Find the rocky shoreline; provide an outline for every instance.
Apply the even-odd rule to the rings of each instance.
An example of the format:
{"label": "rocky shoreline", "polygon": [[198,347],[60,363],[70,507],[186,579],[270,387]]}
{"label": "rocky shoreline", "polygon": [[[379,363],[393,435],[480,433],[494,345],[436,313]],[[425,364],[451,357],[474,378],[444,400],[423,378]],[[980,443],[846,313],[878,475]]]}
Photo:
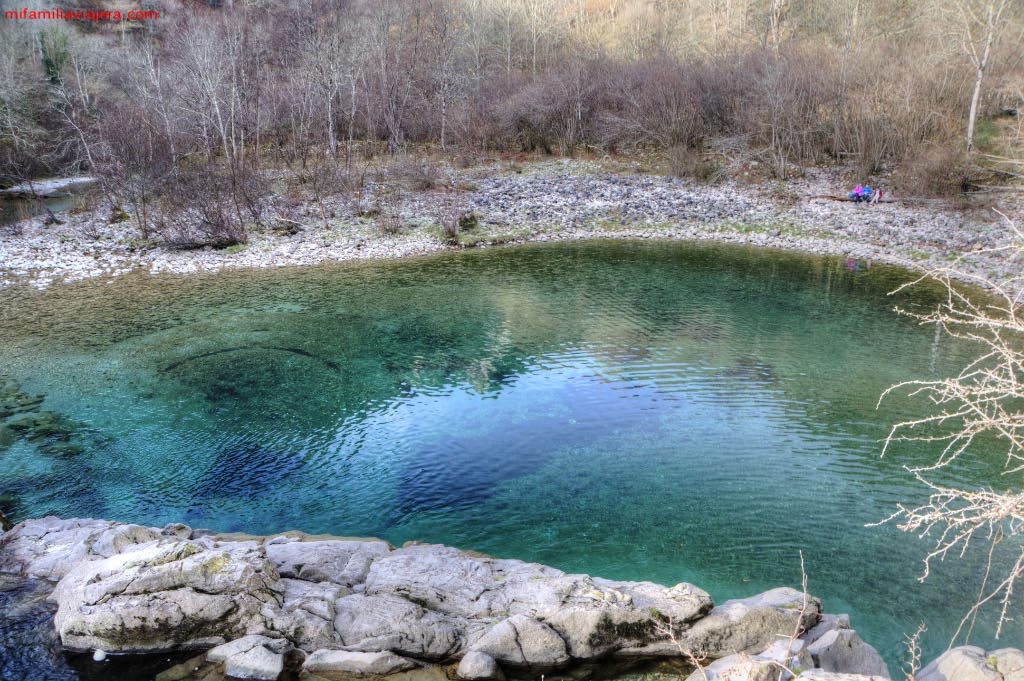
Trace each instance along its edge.
{"label": "rocky shoreline", "polygon": [[[53,623],[65,650],[91,652],[99,666],[111,656],[194,650],[195,656],[156,675],[158,681],[245,679],[326,681],[373,678],[414,681],[613,678],[640,671],[648,678],[749,681],[875,681],[891,677],[879,653],[856,634],[846,616],[824,614],[817,598],[787,587],[716,605],[704,590],[688,583],[667,587],[647,582],[623,582],[565,573],[547,566],[485,556],[439,545],[409,544],[399,549],[381,540],[310,536],[296,531],[273,536],[221,535],[176,524],[156,529],[101,520],[45,518],[21,522],[0,536],[0,573],[51,583],[50,599],[58,604]],[[915,676],[916,681],[1021,681],[1024,677],[1024,653],[1014,649],[990,651],[966,646],[948,651]]]}
{"label": "rocky shoreline", "polygon": [[[24,282],[40,288],[55,282],[139,272],[181,274],[242,268],[295,266],[347,260],[400,258],[462,247],[596,238],[710,240],[880,261],[923,270],[954,268],[969,277],[1001,278],[1019,271],[1021,263],[993,250],[1014,242],[1015,234],[1008,223],[992,210],[953,210],[938,202],[915,202],[899,199],[870,206],[835,200],[845,186],[838,171],[810,170],[804,178],[787,182],[751,184],[735,179],[711,186],[673,177],[636,173],[621,164],[611,169],[595,161],[557,160],[518,166],[491,165],[458,172],[451,170],[439,189],[406,193],[394,208],[402,226],[394,233],[384,233],[374,213],[380,205],[381,186],[369,182],[360,196],[327,200],[325,205],[274,203],[267,208],[267,228],[253,233],[245,247],[183,251],[141,241],[131,221],[108,225],[109,208],[75,214],[61,214],[63,225],[47,225],[41,217],[0,229],[0,287]],[[474,213],[480,222],[453,247],[438,226],[442,216],[453,211]],[[1020,225],[1022,209],[1019,197],[1012,196],[999,208]]]}

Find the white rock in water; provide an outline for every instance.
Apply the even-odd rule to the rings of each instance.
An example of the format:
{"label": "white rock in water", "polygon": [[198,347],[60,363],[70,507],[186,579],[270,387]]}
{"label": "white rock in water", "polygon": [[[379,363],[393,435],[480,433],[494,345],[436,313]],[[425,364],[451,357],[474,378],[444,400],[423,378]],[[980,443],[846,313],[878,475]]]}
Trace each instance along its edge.
{"label": "white rock in water", "polygon": [[95,649],[93,656],[93,660],[97,662],[101,662],[105,661],[107,656],[106,652],[101,649]]}

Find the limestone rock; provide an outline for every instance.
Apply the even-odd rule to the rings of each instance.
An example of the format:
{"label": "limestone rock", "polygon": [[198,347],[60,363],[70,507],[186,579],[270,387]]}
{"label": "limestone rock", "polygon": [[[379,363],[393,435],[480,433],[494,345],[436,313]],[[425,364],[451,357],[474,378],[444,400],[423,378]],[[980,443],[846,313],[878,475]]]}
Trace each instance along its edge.
{"label": "limestone rock", "polygon": [[248,635],[210,649],[206,655],[207,660],[214,662],[223,662],[233,656],[247,651],[256,647],[264,647],[276,653],[283,653],[290,647],[288,641],[283,639],[276,639],[261,635]]}
{"label": "limestone rock", "polygon": [[231,657],[225,663],[225,673],[228,677],[240,679],[254,679],[262,681],[276,681],[284,669],[284,656],[279,653],[274,653],[262,646],[258,646],[249,650]]}
{"label": "limestone rock", "polygon": [[689,584],[680,584],[670,588],[648,583],[610,582],[594,578],[588,581],[596,590],[580,593],[568,600],[564,606],[542,618],[565,639],[571,656],[582,659],[596,657],[612,652],[621,657],[679,656],[678,647],[669,640],[666,631],[667,622],[671,621],[674,628],[683,628],[706,614],[714,604],[707,593]]}
{"label": "limestone rock", "polygon": [[814,661],[804,641],[797,639],[778,640],[756,656],[757,658],[770,661],[791,670],[814,668]]}
{"label": "limestone rock", "polygon": [[207,654],[207,660],[213,662],[224,662],[226,676],[239,679],[254,679],[262,681],[275,681],[284,669],[284,653],[289,646],[287,641],[282,639],[273,639],[258,635],[250,635],[213,648]]}
{"label": "limestone rock", "polygon": [[886,677],[865,676],[865,675],[830,672],[818,669],[811,669],[803,672],[796,677],[795,681],[885,681]]}
{"label": "limestone rock", "polygon": [[[843,616],[820,617],[820,602],[792,589],[780,589],[714,606],[708,594],[688,583],[669,588],[647,582],[623,582],[566,573],[547,566],[484,556],[442,546],[413,545],[395,549],[385,542],[286,535],[271,538],[205,533],[177,524],[158,529],[100,521],[47,519],[22,523],[0,537],[0,571],[61,579],[51,597],[59,604],[55,624],[65,647],[125,653],[219,646],[208,654],[234,676],[270,679],[279,673],[292,646],[309,653],[304,674],[311,679],[348,679],[364,675],[395,675],[390,681],[443,680],[446,672],[467,680],[501,680],[505,671],[582,673],[590,665],[626,668],[638,661],[685,657],[686,650],[720,660],[706,665],[723,680],[742,666],[747,679],[771,680],[782,666],[807,669],[812,652],[823,668],[817,678],[857,679],[855,672],[888,677],[876,652],[860,639]],[[998,666],[1002,673],[1017,673],[1024,668],[1024,653],[1008,650],[986,656],[978,649],[971,662]],[[925,670],[941,671],[958,661],[947,657]],[[934,675],[920,681],[949,681]]]}
{"label": "limestone rock", "polygon": [[297,647],[308,652],[322,648],[340,647],[342,643],[334,628],[335,601],[350,593],[349,588],[327,582],[314,583],[293,579],[280,579],[279,586],[283,591],[283,600],[280,605],[272,602],[263,606],[261,613],[271,629],[285,636]]}
{"label": "limestone rock", "polygon": [[480,638],[473,646],[473,651],[482,652],[499,662],[511,665],[535,668],[555,668],[567,662],[569,658],[564,640],[548,626],[524,615],[515,615],[498,623]]}
{"label": "limestone rock", "polygon": [[362,652],[331,650],[318,650],[308,657],[303,664],[303,671],[321,676],[328,676],[332,673],[345,673],[361,675],[390,675],[415,668],[416,664],[412,661],[390,652]]}
{"label": "limestone rock", "polygon": [[809,644],[815,642],[827,632],[840,629],[850,629],[850,619],[848,614],[822,614],[820,617],[818,623],[802,634],[800,638]]}
{"label": "limestone rock", "polygon": [[505,676],[495,659],[485,653],[478,651],[470,651],[461,659],[456,672],[458,678],[468,681],[504,681]]}
{"label": "limestone rock", "polygon": [[775,641],[804,631],[818,621],[820,614],[820,600],[810,597],[805,606],[803,593],[794,589],[785,587],[771,590],[750,598],[731,600],[713,609],[708,616],[696,622],[686,631],[682,632],[679,641],[684,650],[702,651],[711,658],[717,658],[736,653],[754,653],[764,649]]}
{"label": "limestone rock", "polygon": [[387,554],[392,550],[390,545],[380,540],[279,541],[275,539],[266,543],[265,548],[269,560],[274,563],[282,576],[314,582],[329,582],[348,587],[364,582],[373,561]]}
{"label": "limestone rock", "polygon": [[53,597],[58,603],[55,624],[64,646],[71,649],[100,649],[116,652],[150,652],[182,647],[205,647],[261,630],[263,621],[257,616],[263,604],[277,597],[272,588],[278,575],[260,550],[249,547],[218,548],[212,541],[178,541],[170,544],[153,543],[101,560],[81,562],[74,566],[56,587]]}
{"label": "limestone rock", "polygon": [[1003,677],[989,662],[984,650],[975,646],[963,646],[948,650],[941,655],[919,672],[916,677],[916,681],[1002,681]]}
{"label": "limestone rock", "polygon": [[685,681],[781,681],[785,670],[770,661],[745,655],[733,654],[719,659],[694,672]]}
{"label": "limestone rock", "polygon": [[799,639],[777,640],[758,655],[738,654],[730,655],[712,662],[704,667],[703,671],[699,669],[688,677],[687,681],[715,681],[781,681],[792,677],[787,670],[802,670],[812,667],[813,663],[803,641]]}
{"label": "limestone rock", "polygon": [[1024,653],[1020,650],[1011,648],[1007,648],[989,652],[987,658],[994,663],[995,668],[1003,677],[1003,681],[1024,681]]}
{"label": "limestone rock", "polygon": [[336,615],[333,626],[347,649],[366,652],[388,650],[414,657],[430,660],[444,660],[455,656],[462,651],[464,641],[458,620],[430,611],[397,596],[368,596],[360,594],[354,594],[338,600],[335,604]]}
{"label": "limestone rock", "polygon": [[488,617],[492,615],[491,599],[485,596],[499,585],[491,569],[492,559],[478,558],[448,547],[432,545],[416,545],[401,548],[373,562],[366,579],[366,595],[397,595],[420,604],[429,609],[466,617]]}
{"label": "limestone rock", "polygon": [[92,519],[62,519],[53,516],[20,523],[0,538],[0,572],[20,574],[57,581],[78,563],[99,557],[107,558],[126,548],[161,539],[161,534],[156,530],[139,526]]}
{"label": "limestone rock", "polygon": [[891,678],[887,665],[875,648],[864,642],[857,632],[851,629],[837,629],[827,632],[808,647],[816,667],[829,671],[850,673]]}

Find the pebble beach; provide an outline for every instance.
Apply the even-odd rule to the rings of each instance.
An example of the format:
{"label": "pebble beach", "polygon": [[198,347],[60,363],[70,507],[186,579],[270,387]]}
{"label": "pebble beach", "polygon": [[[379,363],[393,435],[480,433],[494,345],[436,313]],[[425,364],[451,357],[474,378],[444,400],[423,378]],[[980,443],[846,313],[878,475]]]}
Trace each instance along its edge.
{"label": "pebble beach", "polygon": [[[583,160],[550,160],[516,166],[497,164],[453,172],[439,188],[404,192],[396,208],[402,226],[394,233],[386,233],[366,206],[374,206],[380,187],[369,181],[360,197],[295,204],[271,203],[265,212],[265,227],[252,229],[247,244],[227,249],[180,250],[143,240],[131,220],[109,225],[110,207],[58,215],[64,224],[48,226],[42,216],[0,228],[0,287],[25,284],[42,289],[56,282],[101,277],[110,278],[131,272],[184,274],[242,268],[297,266],[360,259],[393,259],[460,248],[599,238],[685,240],[706,240],[784,249],[895,264],[922,271],[955,271],[960,279],[1003,280],[1024,271],[1019,235],[1014,228],[1024,214],[1020,194],[1003,195],[991,208],[960,209],[938,201],[913,200],[887,192],[887,201],[872,205],[841,200],[846,190],[838,171],[811,169],[801,178],[788,181],[745,181],[742,176],[709,185],[677,177],[640,173]],[[475,214],[480,222],[454,245],[443,234],[438,222],[454,212]]]}

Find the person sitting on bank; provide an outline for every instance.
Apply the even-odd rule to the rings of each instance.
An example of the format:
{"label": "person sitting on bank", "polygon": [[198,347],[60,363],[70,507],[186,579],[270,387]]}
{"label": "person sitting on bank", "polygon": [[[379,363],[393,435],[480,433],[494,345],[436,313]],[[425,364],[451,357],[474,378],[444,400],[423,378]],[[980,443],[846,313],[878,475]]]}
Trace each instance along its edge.
{"label": "person sitting on bank", "polygon": [[874,193],[872,187],[858,184],[849,194],[848,197],[855,202],[858,203],[862,201],[867,201],[871,200]]}

